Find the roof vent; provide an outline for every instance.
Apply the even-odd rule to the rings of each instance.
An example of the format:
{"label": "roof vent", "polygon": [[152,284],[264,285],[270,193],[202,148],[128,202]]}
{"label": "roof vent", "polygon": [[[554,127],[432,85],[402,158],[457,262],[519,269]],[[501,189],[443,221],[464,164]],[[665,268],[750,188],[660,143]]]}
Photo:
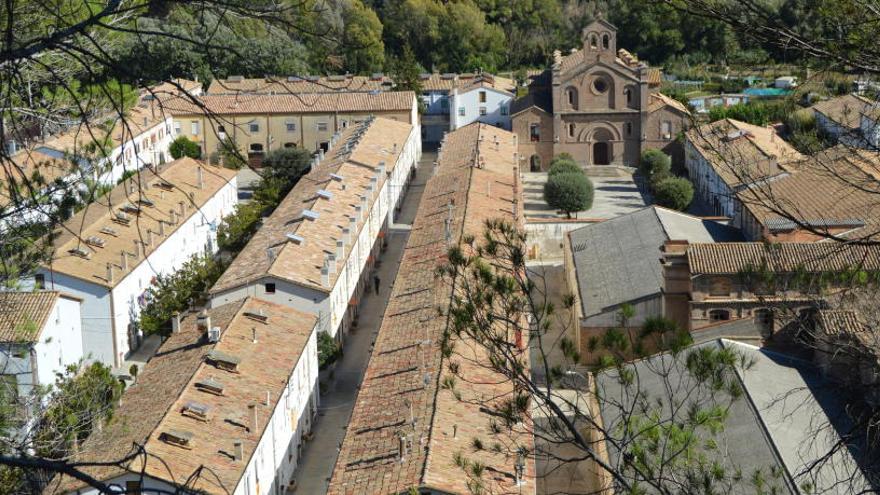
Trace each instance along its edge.
{"label": "roof vent", "polygon": [[322,198],[328,200],[332,199],[333,195],[332,192],[328,191],[324,189],[321,189],[317,191],[317,195]]}
{"label": "roof vent", "polygon": [[73,255],[86,259],[90,259],[90,253],[84,249],[80,247],[76,247],[69,250],[68,252]]}
{"label": "roof vent", "polygon": [[153,184],[158,187],[169,191],[173,189],[173,185],[169,182],[164,180],[160,180]]}
{"label": "roof vent", "polygon": [[106,243],[105,240],[97,236],[89,236],[85,241],[87,244],[98,247],[104,247]]}
{"label": "roof vent", "polygon": [[247,317],[264,323],[268,321],[268,315],[262,314],[264,313],[261,309],[258,313],[252,312],[244,312],[243,314]]}
{"label": "roof vent", "polygon": [[219,396],[223,396],[224,387],[221,383],[209,378],[208,378],[195,382],[196,389]]}
{"label": "roof vent", "polygon": [[208,414],[210,410],[210,407],[201,403],[193,401],[189,401],[182,407],[181,414],[184,416],[199,420],[199,421],[208,422]]}
{"label": "roof vent", "polygon": [[319,218],[319,213],[312,210],[306,209],[304,210],[303,210],[301,214],[301,218],[313,221]]}
{"label": "roof vent", "polygon": [[226,371],[238,373],[237,368],[241,361],[238,357],[214,349],[209,352],[207,356],[207,360],[219,369]]}
{"label": "roof vent", "polygon": [[141,198],[137,200],[139,204],[149,207],[154,207],[155,203],[151,200],[146,198]]}
{"label": "roof vent", "polygon": [[726,140],[731,141],[735,140],[742,137],[750,136],[752,134],[747,130],[742,129],[738,129],[730,132],[726,135]]}
{"label": "roof vent", "polygon": [[111,227],[107,226],[100,228],[100,232],[106,234],[116,237],[118,237],[118,232],[114,229]]}
{"label": "roof vent", "polygon": [[126,225],[130,223],[131,219],[129,215],[124,212],[120,211],[119,211],[115,213],[113,220],[114,221],[121,224]]}
{"label": "roof vent", "polygon": [[220,339],[221,331],[219,326],[213,326],[208,329],[207,334],[208,342],[213,343],[217,343]]}
{"label": "roof vent", "polygon": [[331,173],[330,176],[331,179],[338,182],[343,181],[344,177],[341,175],[333,173]]}
{"label": "roof vent", "polygon": [[302,244],[304,243],[304,239],[303,237],[296,234],[291,233],[287,233],[286,235],[287,239],[297,244]]}
{"label": "roof vent", "polygon": [[134,214],[138,214],[141,212],[141,208],[131,203],[126,203],[121,209],[125,212]]}
{"label": "roof vent", "polygon": [[160,434],[160,440],[161,440],[172,445],[187,449],[191,449],[192,433],[185,431],[173,429],[169,429]]}

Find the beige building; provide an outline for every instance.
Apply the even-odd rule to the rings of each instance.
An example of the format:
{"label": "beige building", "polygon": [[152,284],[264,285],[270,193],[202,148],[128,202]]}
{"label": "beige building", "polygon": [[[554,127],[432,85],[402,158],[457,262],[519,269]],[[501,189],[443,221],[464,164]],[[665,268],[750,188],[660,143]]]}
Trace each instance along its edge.
{"label": "beige building", "polygon": [[372,92],[206,95],[197,99],[181,98],[165,100],[162,104],[174,115],[173,136],[185,136],[200,145],[204,154],[208,156],[219,150],[222,142],[228,138],[237,143],[239,150],[253,162],[259,163],[265,153],[273,149],[297,147],[315,152],[329,149],[332,136],[352,124],[365,122],[371,115],[419,126],[416,100],[413,92]]}
{"label": "beige building", "polygon": [[571,154],[576,162],[584,166],[601,165],[637,165],[642,150],[661,149],[677,158],[681,159],[681,149],[676,139],[689,121],[689,112],[685,105],[658,92],[660,72],[652,69],[625,50],[616,48],[616,27],[601,19],[587,26],[583,32],[583,48],[564,56],[557,52],[552,67],[534,78],[527,96],[514,100],[511,110],[513,131],[519,136],[519,149],[530,169],[536,171],[546,168],[553,156],[563,152]]}

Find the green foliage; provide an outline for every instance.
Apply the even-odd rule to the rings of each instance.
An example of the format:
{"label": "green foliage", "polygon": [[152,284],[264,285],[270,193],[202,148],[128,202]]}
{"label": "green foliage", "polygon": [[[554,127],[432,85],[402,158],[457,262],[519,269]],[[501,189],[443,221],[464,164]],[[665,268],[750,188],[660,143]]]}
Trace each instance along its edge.
{"label": "green foliage", "polygon": [[658,176],[665,177],[671,173],[671,157],[659,150],[653,149],[647,149],[641,154],[639,165],[639,171],[644,178],[650,181]]}
{"label": "green foliage", "polygon": [[669,208],[681,211],[685,211],[693,200],[694,192],[693,185],[687,179],[678,177],[669,177],[658,182],[654,187],[653,191],[655,202],[660,205]]}
{"label": "green foliage", "polygon": [[560,157],[556,157],[551,161],[551,165],[548,171],[548,178],[560,174],[572,173],[575,174],[583,174],[583,170],[574,161],[567,159],[560,159]]}
{"label": "green foliage", "polygon": [[385,56],[385,49],[382,37],[382,24],[374,11],[359,0],[352,0],[342,14],[344,26],[342,40],[342,48],[345,58],[345,69],[357,73],[367,73],[379,70],[383,67]]}
{"label": "green foliage", "polygon": [[179,136],[169,145],[169,154],[175,159],[186,157],[197,159],[201,157],[201,149],[198,143],[191,141],[185,136]]}
{"label": "green foliage", "polygon": [[320,331],[322,332],[318,332],[317,343],[317,348],[319,369],[323,370],[341,357],[342,351],[338,343],[326,332]]}
{"label": "green foliage", "polygon": [[719,106],[711,108],[708,115],[711,122],[728,118],[734,119],[755,125],[764,126],[772,123],[781,122],[785,122],[790,114],[798,108],[796,104],[789,99],[772,101],[754,101],[747,103],[743,103],[732,105],[727,107]]}
{"label": "green foliage", "polygon": [[112,417],[113,410],[123,390],[122,384],[113,376],[109,367],[98,362],[82,368],[76,365],[69,366],[63,374],[59,374],[53,391],[50,396],[50,405],[41,419],[37,428],[36,441],[38,455],[56,459],[68,457],[75,444],[82,442],[99,425]]}
{"label": "green foliage", "polygon": [[389,71],[393,78],[397,89],[403,91],[412,91],[418,94],[422,93],[422,84],[420,75],[424,70],[419,64],[412,49],[409,44],[405,44],[401,52],[400,56],[392,57],[389,62]]}
{"label": "green foliage", "polygon": [[155,284],[149,288],[147,298],[149,302],[143,309],[140,316],[140,327],[145,334],[157,334],[167,335],[170,331],[170,321],[173,313],[183,311],[195,301],[203,300],[207,291],[222,274],[226,267],[225,263],[211,256],[196,255],[184,264],[179,270],[167,275],[159,275]]}
{"label": "green foliage", "polygon": [[279,148],[268,152],[265,156],[262,162],[264,179],[277,179],[282,186],[282,194],[284,194],[308,171],[312,158],[311,153],[301,148]]}
{"label": "green foliage", "polygon": [[582,171],[578,173],[562,173],[550,176],[544,186],[544,198],[548,205],[564,212],[571,218],[571,213],[587,210],[592,206],[594,191],[592,183]]}

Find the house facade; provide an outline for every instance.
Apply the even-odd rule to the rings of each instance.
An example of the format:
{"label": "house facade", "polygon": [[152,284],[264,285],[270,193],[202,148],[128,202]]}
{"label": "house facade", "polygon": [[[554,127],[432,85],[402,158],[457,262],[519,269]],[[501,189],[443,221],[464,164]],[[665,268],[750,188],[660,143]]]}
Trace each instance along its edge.
{"label": "house facade", "polygon": [[31,292],[0,292],[0,378],[4,387],[10,387],[4,393],[12,392],[12,396],[17,398],[24,416],[20,420],[23,425],[29,425],[37,419],[33,414],[36,403],[32,400],[35,387],[45,387],[55,383],[57,373],[63,373],[67,367],[78,363],[83,357],[80,309],[82,300],[56,291],[35,291]]}
{"label": "house facade", "polygon": [[372,283],[371,270],[384,249],[385,239],[421,154],[420,132],[416,125],[376,117],[347,128],[332,139],[330,148],[283,200],[210,291],[212,306],[254,296],[318,315],[320,329],[341,341],[356,320],[360,296]]}
{"label": "house facade", "polygon": [[[319,402],[318,381],[317,331],[315,317],[283,306],[251,298],[209,310],[185,315],[134,384],[126,390],[110,422],[86,440],[78,461],[117,461],[135,444],[142,445],[148,456],[134,459],[129,464],[82,468],[88,475],[124,492],[151,494],[185,491],[210,494],[265,495],[283,493],[296,487],[294,476],[305,435],[311,431]],[[98,490],[75,479],[57,475],[44,493],[98,495]]]}
{"label": "house facade", "polygon": [[545,169],[554,155],[569,153],[581,166],[610,165],[636,166],[641,153],[647,149],[661,149],[675,157],[682,155],[675,138],[686,128],[690,116],[686,106],[658,92],[660,81],[659,71],[651,69],[626,50],[618,50],[616,44],[616,27],[601,19],[587,25],[582,34],[583,48],[564,56],[557,52],[552,67],[534,79],[529,88],[530,94],[513,102],[511,112],[512,128],[519,138],[520,155],[526,160],[531,171]]}
{"label": "house facade", "polygon": [[86,207],[66,222],[54,242],[52,260],[36,270],[35,287],[60,291],[82,299],[83,354],[86,358],[119,367],[131,351],[139,347],[142,337],[138,322],[141,309],[148,303],[148,291],[158,276],[172,273],[196,255],[212,254],[217,251],[216,230],[222,218],[232,212],[237,202],[236,171],[206,165],[188,158],[184,158],[153,169],[144,169]]}
{"label": "house facade", "polygon": [[878,126],[878,102],[857,94],[846,94],[817,103],[811,107],[816,118],[817,127],[827,136],[839,143],[847,146],[877,151],[880,144],[880,126]]}

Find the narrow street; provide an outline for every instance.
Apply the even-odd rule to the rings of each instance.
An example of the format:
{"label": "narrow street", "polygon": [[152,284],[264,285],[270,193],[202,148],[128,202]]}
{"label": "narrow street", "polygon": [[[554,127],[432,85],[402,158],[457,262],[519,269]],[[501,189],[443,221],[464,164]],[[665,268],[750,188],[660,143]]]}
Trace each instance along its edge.
{"label": "narrow street", "polygon": [[313,438],[305,444],[302,456],[295,475],[298,484],[297,493],[312,495],[325,494],[354,404],[393,285],[411,226],[420,202],[425,183],[431,175],[436,152],[424,150],[418,171],[406,194],[400,214],[389,232],[387,249],[380,259],[377,274],[381,281],[379,294],[369,291],[364,294],[361,303],[358,328],[351,331],[344,345],[344,356],[337,364],[333,378],[328,388],[321,396],[321,403],[313,430]]}

